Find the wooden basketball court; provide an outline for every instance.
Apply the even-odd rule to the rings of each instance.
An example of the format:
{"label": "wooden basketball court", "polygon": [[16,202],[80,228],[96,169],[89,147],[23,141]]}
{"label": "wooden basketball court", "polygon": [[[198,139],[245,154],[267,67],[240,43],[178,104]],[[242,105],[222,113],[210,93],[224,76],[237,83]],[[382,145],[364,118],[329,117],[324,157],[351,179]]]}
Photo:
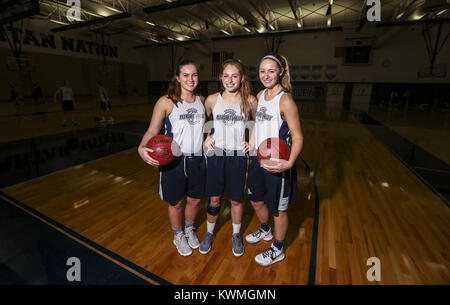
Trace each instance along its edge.
{"label": "wooden basketball court", "polygon": [[[26,219],[31,219],[85,249],[79,260],[89,262],[85,272],[92,276],[88,283],[206,285],[347,285],[450,284],[449,236],[450,218],[449,203],[450,101],[435,105],[417,92],[417,107],[389,106],[383,94],[392,88],[423,91],[444,90],[442,97],[448,96],[448,77],[417,80],[417,73],[394,65],[392,69],[405,69],[399,74],[400,83],[376,75],[394,73],[373,62],[373,69],[337,64],[337,78],[320,77],[314,80],[314,67],[309,79],[302,79],[304,61],[295,57],[293,37],[304,37],[302,33],[285,34],[282,14],[289,14],[290,22],[307,22],[307,13],[326,18],[329,1],[261,1],[259,15],[254,4],[245,3],[247,14],[227,0],[196,4],[182,8],[164,1],[153,8],[168,10],[164,18],[147,9],[148,20],[162,27],[165,19],[170,23],[169,12],[182,15],[182,10],[195,20],[196,10],[210,11],[219,16],[221,5],[228,3],[222,22],[208,19],[210,30],[196,27],[195,22],[178,25],[187,33],[196,33],[201,41],[202,35],[217,31],[228,18],[243,29],[242,19],[272,25],[263,33],[284,33],[285,44],[278,42],[281,36],[265,36],[267,43],[271,38],[295,65],[294,96],[299,109],[304,139],[303,149],[296,163],[299,189],[296,206],[289,207],[289,225],[285,243],[286,260],[268,267],[260,267],[253,258],[271,244],[263,241],[257,244],[245,244],[245,255],[236,258],[232,252],[232,227],[229,200],[222,206],[212,250],[205,256],[194,250],[192,255],[182,258],[175,249],[165,202],[157,194],[159,171],[143,162],[137,152],[137,146],[148,126],[155,101],[163,93],[171,71],[170,60],[199,55],[202,43],[190,49],[189,41],[172,44],[160,41],[159,35],[133,49],[118,40],[119,51],[129,47],[131,52],[139,52],[146,61],[141,63],[121,63],[120,58],[107,58],[113,68],[103,75],[111,96],[113,124],[100,124],[94,119],[99,113],[95,84],[87,85],[85,72],[61,72],[61,80],[71,75],[76,99],[74,115],[78,124],[61,126],[61,106],[53,101],[53,93],[61,84],[50,85],[54,78],[45,79],[44,66],[52,66],[51,57],[77,65],[73,54],[41,54],[38,49],[24,49],[27,56],[36,62],[31,77],[41,77],[45,94],[42,103],[36,103],[25,89],[19,107],[10,100],[7,85],[3,86],[0,104],[1,190],[1,210],[6,210],[0,231],[5,243],[0,257],[5,276],[2,283],[40,284],[63,283],[67,265],[47,264],[45,257],[71,257],[71,248],[38,232],[33,225],[26,225],[20,235],[11,233]],[[233,40],[215,40],[206,47],[214,52],[228,51],[255,66],[264,49],[254,56],[243,50],[259,37],[258,31],[251,29],[254,35]],[[362,1],[333,1],[336,26],[343,24],[338,11],[353,19],[360,15]],[[250,203],[245,199],[241,234],[245,236],[259,228],[259,222]],[[306,39],[314,49],[314,41],[331,40],[342,34],[316,29],[311,24],[311,34]],[[218,86],[215,78],[209,77],[211,65],[200,72],[202,92],[206,95]],[[206,232],[206,198],[203,198],[195,224],[200,241]],[[398,0],[384,7],[382,13],[391,14],[397,8],[410,14],[418,3],[405,6]],[[394,17],[392,22],[413,22],[402,31],[419,31],[427,22]],[[112,270],[112,266],[125,272],[121,278],[111,275],[110,282],[95,282],[105,270]],[[438,15],[428,17],[443,18],[441,31],[448,31],[448,10]],[[85,58],[92,61],[82,71],[91,71],[106,58]],[[378,280],[371,280],[373,257],[379,262]],[[394,50],[395,41],[387,40],[393,49],[389,61],[402,56]],[[10,81],[19,78],[21,72],[8,70]],[[381,29],[370,29],[385,39],[388,35]],[[329,63],[325,55],[315,63],[325,66]],[[259,87],[257,73],[251,80],[255,90]],[[448,42],[438,58],[444,63]],[[126,83],[129,91],[118,93],[119,87]],[[83,10],[95,12],[93,0],[91,4]],[[131,11],[131,2],[119,11]],[[5,45],[0,54],[10,52]],[[45,65],[37,64],[39,56]],[[119,2],[109,1],[117,8]],[[47,10],[41,3],[41,13]],[[301,53],[307,58],[313,54]]]}

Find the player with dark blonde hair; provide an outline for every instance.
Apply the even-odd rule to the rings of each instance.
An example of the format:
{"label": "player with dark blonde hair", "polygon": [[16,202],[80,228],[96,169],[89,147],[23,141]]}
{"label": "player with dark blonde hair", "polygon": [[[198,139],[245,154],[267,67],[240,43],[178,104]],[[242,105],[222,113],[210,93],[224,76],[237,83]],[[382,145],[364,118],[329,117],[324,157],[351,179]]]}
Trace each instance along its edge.
{"label": "player with dark blonde hair", "polygon": [[[260,164],[255,156],[252,160],[249,175],[248,197],[261,224],[260,229],[246,236],[246,242],[251,243],[256,243],[264,239],[266,241],[272,240],[273,236],[269,224],[269,213],[274,215],[274,230],[275,240],[270,247],[255,257],[255,261],[262,266],[268,266],[284,259],[283,245],[288,226],[288,218],[287,211],[289,203],[295,204],[297,188],[295,161],[299,155],[303,145],[303,137],[301,129],[298,108],[290,92],[291,88],[288,63],[285,57],[278,55],[267,55],[262,58],[259,65],[259,78],[265,89],[257,94],[258,101],[254,132],[250,141],[250,146],[256,149],[265,139],[273,137],[280,138],[292,146],[289,160],[272,159],[268,162],[262,161]],[[264,204],[267,200],[269,205]]]}

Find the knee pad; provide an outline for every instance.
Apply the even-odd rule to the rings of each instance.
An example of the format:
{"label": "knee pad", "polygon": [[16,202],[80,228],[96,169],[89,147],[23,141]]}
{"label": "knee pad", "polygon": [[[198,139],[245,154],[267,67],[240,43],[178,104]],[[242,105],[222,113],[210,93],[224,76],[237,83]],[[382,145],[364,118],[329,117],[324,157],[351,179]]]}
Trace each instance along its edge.
{"label": "knee pad", "polygon": [[207,211],[208,214],[212,216],[215,216],[220,212],[222,200],[222,197],[220,197],[219,204],[217,207],[214,207],[210,205],[210,198],[208,198]]}

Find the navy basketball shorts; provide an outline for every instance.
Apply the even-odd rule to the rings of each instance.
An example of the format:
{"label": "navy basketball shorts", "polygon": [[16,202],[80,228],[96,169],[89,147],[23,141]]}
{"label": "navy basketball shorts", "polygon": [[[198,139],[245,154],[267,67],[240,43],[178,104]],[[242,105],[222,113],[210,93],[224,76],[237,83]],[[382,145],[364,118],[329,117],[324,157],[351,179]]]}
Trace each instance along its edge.
{"label": "navy basketball shorts", "polygon": [[111,106],[109,102],[110,101],[101,101],[100,105],[100,109],[104,110],[105,111],[109,111],[111,110]]}
{"label": "navy basketball shorts", "polygon": [[286,211],[288,207],[288,204],[296,204],[297,188],[297,179],[296,166],[294,165],[291,169],[281,173],[271,173],[262,168],[256,157],[253,157],[250,167],[248,193],[248,199],[252,201],[269,201],[269,212],[273,214],[279,211]]}
{"label": "navy basketball shorts", "polygon": [[199,199],[205,196],[206,168],[205,156],[182,156],[177,158],[172,162],[165,166],[160,166],[159,171],[160,176],[159,183],[158,192],[162,200],[171,203],[176,202],[185,197],[186,195],[192,198]]}
{"label": "navy basketball shorts", "polygon": [[74,109],[73,101],[71,100],[63,100],[62,103],[62,110],[65,111],[73,111]]}
{"label": "navy basketball shorts", "polygon": [[248,169],[249,159],[248,155],[243,153],[242,151],[226,151],[216,148],[214,154],[206,157],[207,172],[206,191],[206,196],[222,196],[225,191],[228,198],[235,201],[240,201],[243,199],[244,195]]}

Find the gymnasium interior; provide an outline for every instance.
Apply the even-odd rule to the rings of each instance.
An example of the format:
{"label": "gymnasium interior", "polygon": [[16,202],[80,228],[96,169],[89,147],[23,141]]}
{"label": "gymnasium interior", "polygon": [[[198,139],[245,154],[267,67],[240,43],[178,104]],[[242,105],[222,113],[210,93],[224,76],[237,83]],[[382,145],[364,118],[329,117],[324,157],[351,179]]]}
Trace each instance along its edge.
{"label": "gymnasium interior", "polygon": [[[0,285],[450,285],[450,75],[450,2],[445,0],[399,0],[383,1],[347,0],[123,0],[1,0],[0,5],[0,131]],[[298,107],[304,140],[302,152],[296,162],[298,179],[297,205],[289,207],[289,225],[285,243],[286,259],[268,267],[257,266],[253,258],[270,243],[245,244],[245,255],[236,258],[232,252],[230,204],[226,197],[221,210],[212,251],[205,256],[196,251],[188,257],[179,256],[173,245],[166,204],[157,194],[159,171],[139,158],[137,148],[149,125],[154,105],[160,96],[165,95],[178,63],[185,59],[193,60],[199,67],[198,93],[205,97],[220,90],[219,68],[227,58],[240,59],[245,65],[253,96],[263,89],[259,76],[259,61],[268,53],[282,54],[288,59],[294,99]],[[67,119],[55,97],[66,80],[74,91],[74,110]],[[250,202],[245,198],[241,234],[249,234],[260,226]],[[104,121],[99,106],[98,81],[106,90],[111,103],[111,120]],[[200,240],[206,232],[206,201],[204,197],[194,224]],[[70,268],[81,262],[81,278],[70,277]]]}

